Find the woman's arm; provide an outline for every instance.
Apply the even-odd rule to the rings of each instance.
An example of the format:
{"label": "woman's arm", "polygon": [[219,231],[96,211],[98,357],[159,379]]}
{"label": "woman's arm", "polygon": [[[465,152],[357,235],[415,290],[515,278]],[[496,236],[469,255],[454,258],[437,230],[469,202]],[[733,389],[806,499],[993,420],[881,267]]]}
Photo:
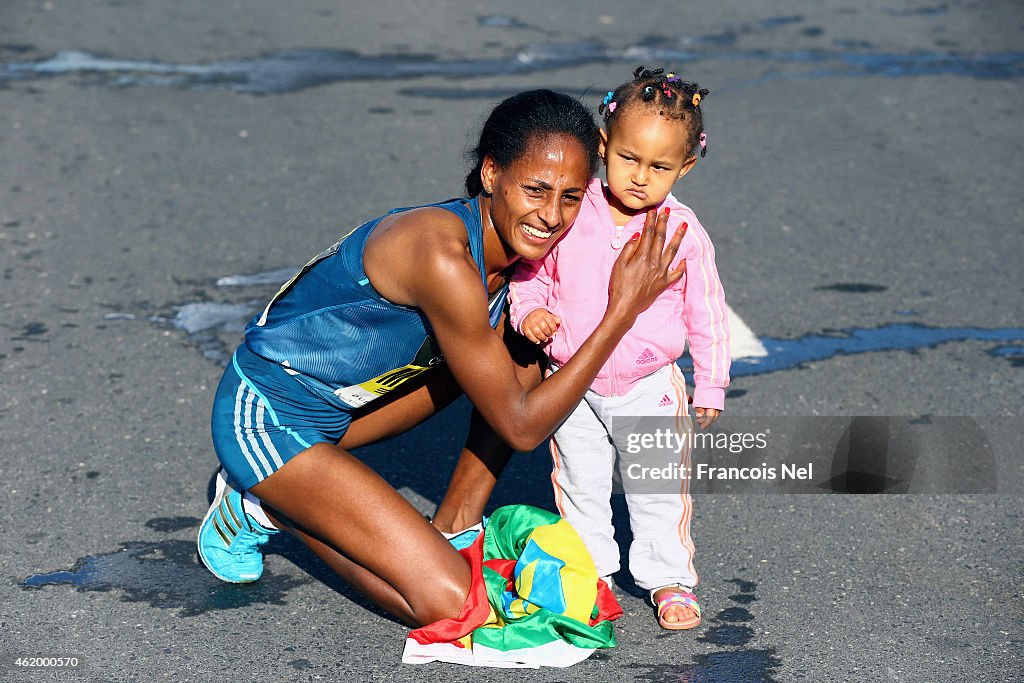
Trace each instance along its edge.
{"label": "woman's arm", "polygon": [[609,285],[609,303],[603,318],[591,336],[559,371],[532,390],[524,389],[516,374],[514,365],[500,336],[490,327],[486,313],[487,302],[480,275],[462,240],[432,239],[416,257],[415,279],[402,278],[411,301],[427,315],[453,376],[497,434],[514,449],[530,451],[548,437],[578,403],[596,375],[637,316],[651,304],[658,295],[682,276],[685,266],[670,271],[682,234],[665,246],[666,216],[649,214],[643,235],[627,244],[614,267]]}

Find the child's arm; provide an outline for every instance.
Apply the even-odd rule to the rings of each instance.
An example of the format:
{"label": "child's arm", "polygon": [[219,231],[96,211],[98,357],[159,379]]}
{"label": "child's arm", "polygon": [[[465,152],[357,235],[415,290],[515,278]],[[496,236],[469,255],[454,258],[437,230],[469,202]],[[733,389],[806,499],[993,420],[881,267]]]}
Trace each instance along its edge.
{"label": "child's arm", "polygon": [[716,268],[714,247],[708,234],[695,218],[690,222],[684,245],[687,268],[684,293],[684,317],[694,369],[694,387],[693,403],[698,424],[703,428],[710,426],[724,408],[725,389],[728,385],[731,360],[727,311],[723,287]]}
{"label": "child's arm", "polygon": [[510,318],[513,328],[535,343],[546,341],[557,329],[561,320],[547,309],[549,297],[553,286],[553,276],[557,248],[557,244],[544,258],[538,261],[521,260],[517,265],[510,282]]}

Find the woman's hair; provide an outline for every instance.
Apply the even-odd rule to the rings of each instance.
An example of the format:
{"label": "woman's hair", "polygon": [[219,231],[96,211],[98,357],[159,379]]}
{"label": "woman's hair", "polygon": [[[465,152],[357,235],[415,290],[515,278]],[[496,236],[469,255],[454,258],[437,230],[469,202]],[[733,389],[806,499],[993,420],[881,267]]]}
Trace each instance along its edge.
{"label": "woman's hair", "polygon": [[484,123],[477,146],[467,153],[467,158],[475,164],[465,179],[467,195],[472,198],[483,191],[480,174],[485,157],[490,154],[500,168],[507,168],[525,154],[535,139],[557,134],[562,134],[576,139],[584,149],[589,163],[589,175],[593,177],[598,167],[599,130],[587,108],[577,98],[545,89],[539,89],[516,94],[497,105]]}
{"label": "woman's hair", "polygon": [[642,64],[634,71],[633,80],[621,85],[614,91],[607,94],[597,111],[603,115],[608,133],[612,132],[623,111],[634,107],[643,106],[666,118],[680,121],[686,128],[688,140],[686,157],[692,156],[698,145],[701,157],[705,156],[706,150],[702,113],[700,101],[709,94],[709,90],[703,89],[695,82],[684,81],[671,72],[666,74],[664,69],[646,70]]}

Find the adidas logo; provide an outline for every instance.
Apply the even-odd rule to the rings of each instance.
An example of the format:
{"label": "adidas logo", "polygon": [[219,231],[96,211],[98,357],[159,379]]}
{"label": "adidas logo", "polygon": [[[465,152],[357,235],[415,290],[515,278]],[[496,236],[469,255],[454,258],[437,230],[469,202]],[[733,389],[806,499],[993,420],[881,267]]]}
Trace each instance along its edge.
{"label": "adidas logo", "polygon": [[636,361],[636,364],[646,364],[654,362],[657,362],[658,358],[649,348],[645,348],[639,357]]}
{"label": "adidas logo", "polygon": [[658,404],[659,407],[663,407],[668,406],[673,404],[672,399],[665,393]]}

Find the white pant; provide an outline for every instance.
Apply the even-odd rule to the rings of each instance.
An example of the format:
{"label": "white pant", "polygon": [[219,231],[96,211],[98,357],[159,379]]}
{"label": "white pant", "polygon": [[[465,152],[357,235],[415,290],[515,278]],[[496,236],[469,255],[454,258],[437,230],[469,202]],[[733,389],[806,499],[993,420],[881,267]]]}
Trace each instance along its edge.
{"label": "white pant", "polygon": [[[619,551],[613,537],[611,500],[613,469],[617,462],[623,477],[631,457],[622,443],[613,441],[611,422],[613,416],[647,416],[676,417],[676,430],[687,435],[686,443],[690,444],[693,427],[688,412],[685,380],[674,363],[638,381],[625,397],[603,397],[589,390],[579,405],[555,433],[550,443],[553,462],[552,480],[556,504],[560,513],[578,532],[594,560],[599,576],[608,576],[620,570]],[[690,534],[692,507],[688,481],[683,479],[678,494],[632,492],[627,488],[626,497],[633,539],[629,552],[630,569],[636,584],[643,589],[650,590],[674,583],[695,587],[699,579],[693,564],[694,547]],[[690,467],[690,448],[687,444],[679,454],[681,464]]]}

